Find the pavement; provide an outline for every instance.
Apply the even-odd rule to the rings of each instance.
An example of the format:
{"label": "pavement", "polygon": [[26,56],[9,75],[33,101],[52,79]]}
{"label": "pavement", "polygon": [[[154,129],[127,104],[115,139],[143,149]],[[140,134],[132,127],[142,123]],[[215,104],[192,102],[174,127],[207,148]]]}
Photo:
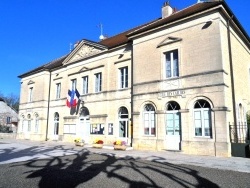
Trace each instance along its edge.
{"label": "pavement", "polygon": [[92,148],[92,145],[84,145],[83,147],[75,146],[74,143],[71,143],[59,141],[34,141],[26,140],[14,139],[0,138],[0,165],[5,164],[33,160],[56,157],[76,154],[83,151],[88,151],[92,153],[103,154],[107,155],[114,156],[118,159],[139,159],[153,161],[163,163],[165,162],[175,164],[181,164],[197,166],[217,169],[226,170],[236,171],[241,172],[250,173],[250,158],[234,157],[224,157],[206,156],[188,155],[181,152],[165,151],[166,150],[158,151],[149,151],[135,150],[129,146],[126,151],[114,150],[112,146],[105,146],[101,149]]}

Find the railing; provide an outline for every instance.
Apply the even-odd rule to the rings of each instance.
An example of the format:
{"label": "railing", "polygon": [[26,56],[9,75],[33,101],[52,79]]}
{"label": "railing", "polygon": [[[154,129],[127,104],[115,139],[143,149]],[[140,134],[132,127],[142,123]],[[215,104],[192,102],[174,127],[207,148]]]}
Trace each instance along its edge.
{"label": "railing", "polygon": [[230,142],[233,143],[248,143],[250,139],[250,135],[249,126],[248,127],[247,123],[238,123],[237,125],[231,124],[229,122],[229,126]]}

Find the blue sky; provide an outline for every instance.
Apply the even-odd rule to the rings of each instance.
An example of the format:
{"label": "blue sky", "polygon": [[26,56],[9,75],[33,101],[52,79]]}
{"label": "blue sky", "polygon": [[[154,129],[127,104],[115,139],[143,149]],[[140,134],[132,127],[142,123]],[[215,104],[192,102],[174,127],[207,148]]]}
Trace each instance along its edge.
{"label": "blue sky", "polygon": [[[111,36],[161,17],[161,7],[166,0],[86,0],[1,0],[0,3],[0,54],[1,58],[0,81],[0,93],[5,95],[14,94],[19,96],[20,88],[20,80],[18,76],[48,62],[69,53],[70,45],[83,38],[95,41],[99,41],[100,31],[99,24],[103,23],[103,35]],[[250,36],[250,18],[249,14],[250,0],[225,0],[238,19],[248,34]],[[180,10],[197,2],[197,0],[171,0],[170,5]]]}

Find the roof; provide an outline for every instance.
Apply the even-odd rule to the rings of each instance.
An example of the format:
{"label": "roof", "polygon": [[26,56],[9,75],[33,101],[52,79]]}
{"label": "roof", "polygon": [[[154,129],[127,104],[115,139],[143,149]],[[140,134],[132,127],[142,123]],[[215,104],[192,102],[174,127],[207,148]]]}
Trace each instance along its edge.
{"label": "roof", "polygon": [[[105,46],[109,49],[110,49],[129,43],[131,39],[129,39],[133,36],[156,28],[182,19],[196,14],[204,11],[210,9],[219,5],[223,5],[223,6],[231,17],[234,22],[240,29],[248,42],[249,47],[250,45],[250,40],[248,35],[237,19],[233,14],[231,10],[224,1],[217,1],[213,2],[208,2],[198,3],[179,11],[174,12],[173,14],[163,19],[160,18],[140,26],[138,26],[109,38],[107,38],[97,43]],[[62,63],[70,53],[67,55],[50,62],[47,64],[37,68],[19,76],[17,77],[21,78],[41,71],[46,70],[52,70],[64,65]],[[88,39],[84,39],[82,40],[86,40]]]}
{"label": "roof", "polygon": [[20,78],[22,78],[30,75],[36,73],[46,70],[52,70],[58,67],[62,66],[62,62],[65,60],[68,55],[65,55],[46,64],[36,68],[30,71],[18,76]]}

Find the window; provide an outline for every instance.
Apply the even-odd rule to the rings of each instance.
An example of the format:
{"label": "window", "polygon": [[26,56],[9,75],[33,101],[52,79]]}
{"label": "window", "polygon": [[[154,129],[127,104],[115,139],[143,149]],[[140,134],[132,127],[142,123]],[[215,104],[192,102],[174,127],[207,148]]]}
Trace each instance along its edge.
{"label": "window", "polygon": [[39,118],[38,114],[35,114],[35,132],[37,133],[39,130]]}
{"label": "window", "polygon": [[118,117],[119,115],[119,137],[128,137],[128,111],[126,107],[120,107]]}
{"label": "window", "polygon": [[6,121],[8,125],[9,124],[11,123],[11,117],[7,117]]}
{"label": "window", "polygon": [[24,131],[25,121],[26,120],[22,119],[22,124],[20,133],[21,132],[23,132]]}
{"label": "window", "polygon": [[21,126],[19,126],[18,125],[18,129],[20,127],[19,132],[24,132],[25,130],[25,116],[23,115],[21,115]]}
{"label": "window", "polygon": [[84,76],[83,79],[83,94],[87,94],[88,92],[88,76]]}
{"label": "window", "polygon": [[29,95],[28,102],[32,102],[33,94],[33,87],[32,87],[30,88],[29,89]]}
{"label": "window", "polygon": [[90,134],[104,134],[104,124],[91,124],[90,129]]}
{"label": "window", "polygon": [[58,135],[59,131],[59,114],[57,111],[54,115],[54,135]]}
{"label": "window", "polygon": [[113,123],[109,123],[108,126],[108,135],[113,135]]}
{"label": "window", "polygon": [[120,77],[119,75],[120,79],[120,88],[127,88],[128,86],[128,67],[124,67],[119,69],[120,71]]}
{"label": "window", "polygon": [[195,136],[204,137],[212,137],[211,119],[211,111],[210,104],[205,100],[199,100],[195,103],[194,108],[194,116],[195,132]]}
{"label": "window", "polygon": [[166,108],[167,112],[166,117],[166,134],[169,135],[180,135],[180,113],[177,111],[180,110],[180,107],[178,103],[174,101],[170,101],[167,105]]}
{"label": "window", "polygon": [[56,99],[59,99],[60,98],[61,88],[61,83],[57,83],[56,86]]}
{"label": "window", "polygon": [[64,124],[64,134],[75,134],[76,132],[76,125],[74,124]]}
{"label": "window", "polygon": [[100,92],[102,89],[102,74],[101,73],[97,73],[96,75],[95,73],[95,92]]}
{"label": "window", "polygon": [[71,88],[72,90],[76,90],[76,87],[77,81],[78,80],[75,79],[71,80]]}
{"label": "window", "polygon": [[144,135],[155,135],[155,109],[152,104],[149,104],[145,105],[143,114],[144,118]]}
{"label": "window", "polygon": [[246,118],[246,114],[244,106],[243,107],[242,103],[238,103],[240,104],[236,104],[236,110],[237,120],[237,124],[245,124],[247,122]]}
{"label": "window", "polygon": [[80,108],[80,116],[84,117],[88,117],[89,119],[88,115],[89,117],[89,111],[87,107],[83,106]]}
{"label": "window", "polygon": [[166,62],[165,60],[166,64],[165,63],[166,70],[166,78],[177,77],[179,76],[179,72],[178,59],[178,50],[172,50],[174,51],[170,51],[165,54]]}
{"label": "window", "polygon": [[28,124],[27,131],[30,132],[31,130],[31,115],[29,113],[27,117],[28,119]]}

